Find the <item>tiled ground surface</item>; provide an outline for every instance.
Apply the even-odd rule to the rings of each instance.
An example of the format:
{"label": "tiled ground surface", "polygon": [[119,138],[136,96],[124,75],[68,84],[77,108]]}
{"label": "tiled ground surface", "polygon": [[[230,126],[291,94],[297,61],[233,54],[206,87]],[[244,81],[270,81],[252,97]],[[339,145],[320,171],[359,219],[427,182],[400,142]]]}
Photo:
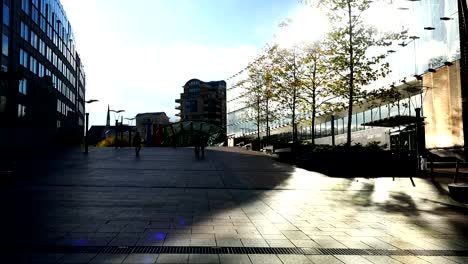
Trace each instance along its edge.
{"label": "tiled ground surface", "polygon": [[[232,247],[305,247],[373,249],[445,249],[468,250],[468,216],[466,207],[451,200],[447,195],[445,184],[435,185],[423,179],[415,179],[416,187],[406,178],[347,179],[330,177],[277,162],[262,154],[231,148],[209,148],[206,160],[197,161],[193,157],[193,150],[186,148],[167,148],[143,149],[140,158],[135,158],[131,149],[103,149],[91,148],[88,157],[78,152],[70,152],[48,162],[38,157],[34,164],[24,165],[14,179],[4,180],[0,194],[2,210],[0,232],[0,246],[8,246],[16,249],[23,245],[106,246],[209,246]],[[460,257],[426,256],[267,255],[133,254],[16,254],[3,250],[2,257],[18,262],[47,263],[453,263],[468,263],[468,259]]]}

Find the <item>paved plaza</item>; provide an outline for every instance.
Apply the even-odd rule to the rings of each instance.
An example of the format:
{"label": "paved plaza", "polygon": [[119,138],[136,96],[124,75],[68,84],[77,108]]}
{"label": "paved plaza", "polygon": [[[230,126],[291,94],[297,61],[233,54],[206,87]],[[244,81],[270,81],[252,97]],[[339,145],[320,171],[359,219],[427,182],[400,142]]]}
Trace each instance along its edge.
{"label": "paved plaza", "polygon": [[15,175],[2,176],[1,203],[0,263],[302,263],[468,263],[468,244],[468,207],[448,198],[446,184],[451,179],[437,178],[439,185],[425,179],[415,179],[416,188],[408,178],[377,178],[351,178],[334,178],[279,162],[264,154],[236,148],[209,148],[205,160],[195,160],[192,148],[143,148],[138,159],[131,148],[91,148],[87,156],[78,150],[66,152],[54,158],[38,157],[32,161],[19,162]]}

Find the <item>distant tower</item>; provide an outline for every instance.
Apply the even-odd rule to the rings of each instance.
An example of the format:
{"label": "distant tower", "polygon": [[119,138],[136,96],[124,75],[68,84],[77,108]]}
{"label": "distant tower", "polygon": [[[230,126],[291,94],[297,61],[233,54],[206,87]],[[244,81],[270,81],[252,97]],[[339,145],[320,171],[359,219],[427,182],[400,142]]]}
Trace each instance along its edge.
{"label": "distant tower", "polygon": [[110,127],[110,107],[108,104],[107,118],[106,123],[106,127]]}

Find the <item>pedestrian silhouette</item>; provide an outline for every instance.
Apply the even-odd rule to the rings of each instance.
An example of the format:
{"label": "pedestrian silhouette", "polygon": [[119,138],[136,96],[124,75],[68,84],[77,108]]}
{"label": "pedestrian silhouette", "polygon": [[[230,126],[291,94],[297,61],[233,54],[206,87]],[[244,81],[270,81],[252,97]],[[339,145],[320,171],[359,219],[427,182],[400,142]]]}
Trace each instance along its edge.
{"label": "pedestrian silhouette", "polygon": [[201,139],[200,142],[201,154],[201,158],[204,159],[205,157],[205,148],[206,144],[204,139]]}
{"label": "pedestrian silhouette", "polygon": [[135,155],[138,156],[139,156],[139,153],[141,149],[141,138],[139,132],[136,132],[136,133],[133,139],[133,145],[135,148]]}
{"label": "pedestrian silhouette", "polygon": [[198,136],[197,135],[194,139],[194,146],[195,158],[198,160],[200,157],[200,141]]}

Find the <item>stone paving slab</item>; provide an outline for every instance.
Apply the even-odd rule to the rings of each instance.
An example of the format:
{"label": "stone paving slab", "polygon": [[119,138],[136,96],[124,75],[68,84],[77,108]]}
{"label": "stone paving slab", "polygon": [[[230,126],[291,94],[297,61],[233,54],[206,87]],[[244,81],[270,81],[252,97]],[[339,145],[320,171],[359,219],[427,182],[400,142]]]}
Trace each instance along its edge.
{"label": "stone paving slab", "polygon": [[[468,250],[468,226],[467,207],[450,199],[447,194],[446,180],[437,186],[425,179],[415,179],[416,187],[406,178],[335,178],[278,162],[263,154],[234,148],[208,148],[206,160],[195,160],[191,148],[144,148],[139,159],[134,156],[132,149],[91,148],[88,156],[74,150],[53,159],[38,159],[26,164],[13,181],[1,187],[0,204],[6,213],[0,221],[0,245],[19,247],[23,245],[70,246],[130,246],[137,245],[154,246],[295,247],[369,249],[383,249]],[[392,263],[396,260],[403,263],[446,262],[464,263],[462,257],[360,256],[330,256],[297,256],[297,261],[316,263],[345,263],[355,260],[373,263]],[[291,263],[291,258],[281,255],[266,258],[237,255],[240,262],[258,263],[265,259],[280,263]],[[96,255],[84,262],[131,262],[128,256]],[[177,256],[160,254],[155,262],[173,261]],[[216,256],[219,263],[233,263],[235,256]],[[58,261],[73,261],[69,254],[63,254]],[[190,257],[180,256],[178,260],[189,262]],[[191,261],[202,261],[204,257],[194,256]],[[216,262],[211,255],[206,260]]]}

